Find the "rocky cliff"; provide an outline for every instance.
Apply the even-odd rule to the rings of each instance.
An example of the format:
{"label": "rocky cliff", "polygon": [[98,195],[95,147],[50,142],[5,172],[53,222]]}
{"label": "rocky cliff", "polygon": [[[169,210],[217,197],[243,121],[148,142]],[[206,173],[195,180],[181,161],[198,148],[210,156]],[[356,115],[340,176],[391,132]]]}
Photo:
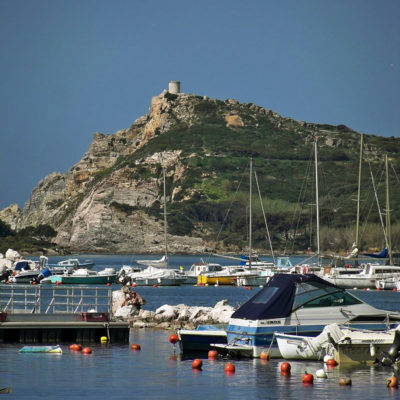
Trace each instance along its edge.
{"label": "rocky cliff", "polygon": [[[165,91],[158,96],[152,97],[149,113],[139,118],[127,129],[120,130],[110,135],[95,132],[91,145],[80,161],[64,174],[53,173],[40,181],[22,210],[14,205],[0,211],[0,218],[16,229],[47,223],[57,231],[56,244],[74,251],[129,252],[163,252],[163,220],[161,216],[163,199],[162,168],[166,169],[168,190],[167,198],[171,221],[168,243],[172,252],[201,252],[218,242],[220,248],[238,250],[238,243],[230,243],[228,236],[218,238],[216,223],[222,220],[221,216],[212,216],[220,204],[234,192],[234,183],[239,181],[242,166],[248,162],[249,154],[257,157],[266,170],[261,177],[268,188],[266,196],[278,198],[293,193],[285,200],[292,202],[300,186],[290,182],[289,176],[298,174],[286,162],[301,163],[304,167],[314,137],[318,137],[319,145],[324,148],[326,161],[334,163],[340,173],[357,163],[350,158],[357,153],[359,135],[344,125],[334,126],[295,121],[253,104],[244,104],[231,99],[224,101],[187,94],[173,94]],[[400,149],[398,140],[372,137],[365,149],[371,160],[379,157],[378,146],[381,142],[395,153]],[[282,165],[286,165],[286,171],[276,172]],[[287,180],[290,189],[281,187]]]}

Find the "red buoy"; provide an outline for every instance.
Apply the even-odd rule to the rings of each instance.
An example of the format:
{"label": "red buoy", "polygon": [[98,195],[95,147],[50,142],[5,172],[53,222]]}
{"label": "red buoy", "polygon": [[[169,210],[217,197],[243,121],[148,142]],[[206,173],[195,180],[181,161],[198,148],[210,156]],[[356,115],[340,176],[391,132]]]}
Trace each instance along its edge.
{"label": "red buoy", "polygon": [[302,382],[308,384],[313,384],[313,375],[308,373],[307,374],[306,370],[302,376]]}
{"label": "red buoy", "polygon": [[260,359],[263,360],[269,360],[270,358],[269,354],[265,352],[261,352],[260,355]]}
{"label": "red buoy", "polygon": [[141,346],[138,344],[132,344],[131,347],[132,350],[141,350]]}
{"label": "red buoy", "polygon": [[336,366],[337,364],[337,362],[333,359],[332,358],[327,360],[326,359],[326,364],[329,366]]}
{"label": "red buoy", "polygon": [[290,373],[291,369],[291,365],[287,362],[283,362],[280,366],[280,368],[281,372],[288,373]]}
{"label": "red buoy", "polygon": [[82,346],[78,344],[73,344],[69,346],[69,349],[75,351],[80,351],[82,350]]}
{"label": "red buoy", "polygon": [[397,290],[396,286],[394,289],[393,287],[393,291],[397,291]]}
{"label": "red buoy", "polygon": [[218,354],[219,353],[215,350],[210,350],[208,353],[208,358],[212,358],[212,359],[216,357]]}
{"label": "red buoy", "polygon": [[192,365],[192,369],[194,369],[201,370],[202,368],[202,360],[198,359],[194,359],[196,360],[193,360]]}
{"label": "red buoy", "polygon": [[61,283],[61,281],[57,281],[56,284],[56,285],[60,285]]}
{"label": "red buoy", "polygon": [[108,281],[106,285],[109,286],[111,285]]}
{"label": "red buoy", "polygon": [[153,287],[156,288],[159,286],[155,284],[154,283]]}
{"label": "red buoy", "polygon": [[178,336],[175,334],[171,334],[169,338],[169,342],[175,345],[179,340]]}
{"label": "red buoy", "polygon": [[235,371],[235,365],[229,362],[225,365],[224,369],[225,373],[234,373]]}
{"label": "red buoy", "polygon": [[90,347],[86,347],[82,349],[82,353],[85,354],[91,354],[92,352],[91,348]]}
{"label": "red buoy", "polygon": [[132,283],[131,287],[132,285],[132,287],[136,287],[136,283]]}

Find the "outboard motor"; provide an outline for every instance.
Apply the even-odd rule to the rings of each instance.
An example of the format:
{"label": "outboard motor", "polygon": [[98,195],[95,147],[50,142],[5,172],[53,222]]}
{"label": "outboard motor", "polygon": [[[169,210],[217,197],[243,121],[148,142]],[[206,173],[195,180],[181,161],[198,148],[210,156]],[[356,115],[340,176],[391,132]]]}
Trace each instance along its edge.
{"label": "outboard motor", "polygon": [[51,276],[51,272],[49,268],[48,267],[44,269],[43,269],[40,274],[36,277],[32,279],[32,282],[40,283],[40,281],[47,277]]}

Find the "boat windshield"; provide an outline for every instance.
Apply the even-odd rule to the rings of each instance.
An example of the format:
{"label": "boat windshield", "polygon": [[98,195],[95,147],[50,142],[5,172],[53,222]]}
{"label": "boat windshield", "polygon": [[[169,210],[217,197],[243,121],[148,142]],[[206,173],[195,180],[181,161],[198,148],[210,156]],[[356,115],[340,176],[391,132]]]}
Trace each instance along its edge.
{"label": "boat windshield", "polygon": [[363,304],[360,300],[348,293],[332,286],[326,286],[317,282],[307,283],[303,282],[297,284],[296,293],[292,309],[293,311],[301,307],[305,308],[312,307],[322,307],[345,306],[357,304]]}

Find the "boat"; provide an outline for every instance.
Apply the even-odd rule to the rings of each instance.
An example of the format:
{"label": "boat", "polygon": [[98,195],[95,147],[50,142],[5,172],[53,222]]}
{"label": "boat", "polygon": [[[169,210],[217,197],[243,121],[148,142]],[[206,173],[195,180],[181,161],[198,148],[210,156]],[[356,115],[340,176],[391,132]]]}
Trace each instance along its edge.
{"label": "boat", "polygon": [[43,353],[58,354],[62,354],[62,350],[60,346],[58,345],[54,345],[56,346],[26,346],[22,347],[19,351],[21,353]]}
{"label": "boat", "polygon": [[324,279],[342,288],[375,289],[376,287],[376,282],[388,278],[396,277],[400,279],[400,266],[384,265],[373,263],[365,263],[361,264],[362,272],[350,273],[336,273],[333,268],[331,272],[324,275]]}
{"label": "boat", "polygon": [[198,276],[200,275],[204,275],[208,273],[210,273],[222,271],[223,267],[220,264],[216,263],[211,263],[202,261],[192,264],[189,269],[189,270],[184,272],[184,275],[186,278],[185,284],[197,284],[198,282]]}
{"label": "boat", "polygon": [[177,331],[181,353],[182,352],[188,353],[193,352],[206,352],[210,350],[210,343],[219,344],[227,344],[227,334],[225,326],[209,325],[201,325],[196,329],[181,329]]}
{"label": "boat", "polygon": [[89,270],[84,268],[79,268],[79,269],[71,271],[61,275],[52,275],[48,278],[42,280],[42,283],[48,283],[57,284],[58,282],[61,284],[106,284],[110,283],[111,284],[115,282],[117,275],[115,268],[105,268],[104,270],[100,271]]}
{"label": "boat", "polygon": [[73,268],[76,269],[84,268],[87,269],[91,269],[96,264],[91,260],[86,260],[83,262],[76,258],[71,258],[66,260],[60,261],[56,264],[51,264],[50,266],[55,269],[62,270]]}
{"label": "boat", "polygon": [[140,286],[177,286],[186,283],[186,278],[184,274],[173,269],[157,268],[149,265],[146,269],[137,271],[133,269],[131,271],[130,267],[124,267],[119,271],[118,276],[118,281],[124,280],[125,284]]}
{"label": "boat", "polygon": [[400,313],[378,309],[366,303],[347,291],[320,278],[313,274],[275,274],[266,285],[253,297],[233,313],[226,329],[227,335],[227,345],[214,345],[220,351],[247,357],[257,357],[263,352],[268,352],[272,358],[281,356],[278,347],[273,341],[274,332],[308,336],[315,336],[321,333],[325,326],[333,323],[344,324],[352,328],[361,329],[381,330],[394,328],[400,321]]}
{"label": "boat", "polygon": [[38,263],[34,261],[30,260],[20,260],[15,263],[14,269],[12,274],[9,278],[10,282],[18,284],[27,284],[31,282],[35,278],[37,278],[41,271],[41,269]]}
{"label": "boat", "polygon": [[299,336],[280,333],[275,334],[279,349],[283,357],[288,360],[321,360],[327,355],[333,358],[336,362],[341,364],[356,363],[371,364],[375,362],[379,354],[386,352],[393,346],[399,347],[400,343],[400,336],[399,325],[395,329],[379,331],[350,329],[336,324],[332,324],[325,327],[321,334],[316,337]]}

